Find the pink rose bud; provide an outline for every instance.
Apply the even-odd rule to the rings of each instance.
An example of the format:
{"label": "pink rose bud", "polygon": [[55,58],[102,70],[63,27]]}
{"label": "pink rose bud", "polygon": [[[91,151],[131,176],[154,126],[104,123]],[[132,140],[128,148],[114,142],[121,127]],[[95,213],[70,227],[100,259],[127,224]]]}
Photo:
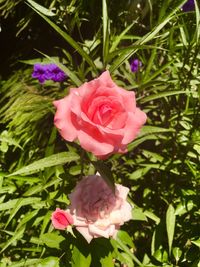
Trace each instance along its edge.
{"label": "pink rose bud", "polygon": [[127,152],[127,145],[135,139],[144,123],[146,122],[147,117],[145,113],[139,109],[136,105],[135,93],[132,91],[128,91],[120,87],[112,80],[108,71],[101,74],[101,76],[96,79],[85,83],[78,88],[71,88],[69,95],[59,100],[53,102],[57,110],[54,119],[54,123],[63,138],[68,141],[73,141],[78,140],[82,148],[93,153],[97,158],[104,159],[115,153],[123,153]]}
{"label": "pink rose bud", "polygon": [[73,218],[69,213],[64,210],[59,209],[61,208],[56,208],[56,209],[52,214],[51,218],[53,226],[57,229],[62,230],[64,230],[69,225],[73,224]]}

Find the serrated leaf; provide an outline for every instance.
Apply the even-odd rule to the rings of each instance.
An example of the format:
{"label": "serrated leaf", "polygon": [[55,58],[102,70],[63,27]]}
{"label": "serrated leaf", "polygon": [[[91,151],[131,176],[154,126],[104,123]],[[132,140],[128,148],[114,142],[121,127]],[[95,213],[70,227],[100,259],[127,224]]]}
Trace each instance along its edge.
{"label": "serrated leaf", "polygon": [[174,207],[170,204],[167,211],[166,216],[166,224],[168,240],[169,252],[170,255],[171,253],[172,243],[173,241],[175,226],[176,217]]}
{"label": "serrated leaf", "polygon": [[61,152],[42,159],[36,161],[18,170],[13,173],[8,175],[8,177],[10,176],[19,175],[23,175],[36,173],[44,169],[45,168],[64,164],[69,162],[78,160],[80,156],[75,153],[71,152]]}
{"label": "serrated leaf", "polygon": [[111,253],[110,253],[106,256],[101,258],[100,261],[102,267],[114,267],[114,263],[113,258]]}
{"label": "serrated leaf", "polygon": [[75,246],[73,247],[72,258],[72,262],[71,266],[74,267],[90,267],[91,259],[91,254],[84,254]]}

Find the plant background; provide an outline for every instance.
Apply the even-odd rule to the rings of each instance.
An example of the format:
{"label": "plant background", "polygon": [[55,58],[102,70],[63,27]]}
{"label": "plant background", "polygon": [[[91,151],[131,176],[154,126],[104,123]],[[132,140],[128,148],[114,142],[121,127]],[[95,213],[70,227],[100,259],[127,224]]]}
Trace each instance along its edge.
{"label": "plant background", "polygon": [[[66,0],[24,1],[0,0],[1,26],[0,111],[0,266],[72,266],[76,267],[149,266],[200,266],[200,190],[200,124],[199,120],[200,80],[199,68],[200,62],[200,15],[197,0],[195,12],[182,12],[180,8],[186,1],[155,0],[141,1],[137,0],[129,1]],[[109,69],[115,82],[128,90],[135,90],[138,106],[148,114],[148,121],[137,138],[129,145],[127,154],[111,156],[103,165],[99,163],[101,171],[112,170],[106,174],[109,180],[112,172],[114,180],[130,188],[129,201],[134,204],[133,219],[122,227],[116,240],[109,240],[102,238],[93,240],[90,245],[75,231],[76,239],[69,233],[54,230],[50,221],[51,214],[58,206],[64,209],[69,204],[68,195],[82,175],[94,174],[96,168],[84,158],[83,152],[77,144],[64,142],[53,125],[54,110],[52,101],[66,95],[70,87],[75,87],[98,76],[104,69]],[[43,86],[31,77],[33,65],[38,62],[54,62],[67,73],[68,78],[62,85],[48,81]],[[130,61],[136,57],[144,64],[137,73],[130,72]]]}

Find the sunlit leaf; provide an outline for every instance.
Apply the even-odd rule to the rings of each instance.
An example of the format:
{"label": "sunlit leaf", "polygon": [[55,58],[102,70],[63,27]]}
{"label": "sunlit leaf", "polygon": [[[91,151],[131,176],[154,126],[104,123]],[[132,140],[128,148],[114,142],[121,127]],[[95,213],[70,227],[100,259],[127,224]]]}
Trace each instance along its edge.
{"label": "sunlit leaf", "polygon": [[42,234],[40,237],[43,243],[47,246],[51,248],[55,248],[59,249],[60,243],[66,239],[62,236],[56,233],[44,233],[46,234]]}
{"label": "sunlit leaf", "polygon": [[61,152],[47,157],[34,162],[29,165],[22,168],[18,170],[13,173],[8,175],[9,176],[19,175],[24,175],[29,174],[36,173],[44,169],[45,168],[54,166],[59,165],[65,164],[69,162],[75,161],[79,159],[79,157],[76,153],[68,152]]}
{"label": "sunlit leaf", "polygon": [[174,236],[175,227],[176,217],[174,207],[170,204],[167,211],[166,216],[166,224],[168,240],[169,252],[170,254],[171,252],[172,244]]}

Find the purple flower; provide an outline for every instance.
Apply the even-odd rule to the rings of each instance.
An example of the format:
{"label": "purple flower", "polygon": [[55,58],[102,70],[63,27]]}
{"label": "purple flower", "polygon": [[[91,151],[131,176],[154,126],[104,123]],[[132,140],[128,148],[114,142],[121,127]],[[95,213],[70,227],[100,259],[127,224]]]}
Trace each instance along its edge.
{"label": "purple flower", "polygon": [[34,70],[32,74],[32,77],[38,79],[40,83],[44,83],[47,80],[51,80],[55,82],[61,82],[65,80],[67,76],[66,75],[56,64],[52,64],[54,63],[43,65],[38,63],[34,65]]}
{"label": "purple flower", "polygon": [[46,66],[44,65],[42,65],[38,63],[34,65],[34,69],[32,75],[33,78],[37,78],[38,79],[40,83],[44,83],[47,78],[46,77]]}
{"label": "purple flower", "polygon": [[66,79],[66,75],[57,65],[53,64],[49,64],[48,66],[49,78],[50,79],[54,81],[55,82],[61,82],[65,80]]}
{"label": "purple flower", "polygon": [[131,71],[133,72],[137,72],[142,65],[142,62],[137,59],[133,59],[130,64]]}
{"label": "purple flower", "polygon": [[194,0],[188,0],[182,7],[181,9],[185,12],[192,11],[195,9],[195,5]]}

